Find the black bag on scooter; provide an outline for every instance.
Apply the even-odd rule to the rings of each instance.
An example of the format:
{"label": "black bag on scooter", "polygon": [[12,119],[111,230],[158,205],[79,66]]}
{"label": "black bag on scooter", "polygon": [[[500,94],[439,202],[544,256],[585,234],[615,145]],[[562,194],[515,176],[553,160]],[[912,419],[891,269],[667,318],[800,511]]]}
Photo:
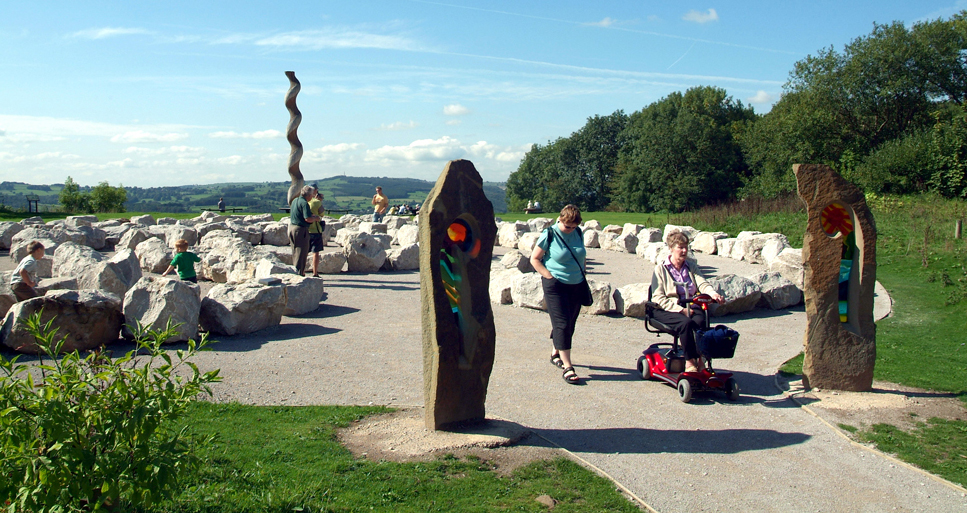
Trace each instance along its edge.
{"label": "black bag on scooter", "polygon": [[707,330],[696,330],[696,342],[698,350],[705,358],[720,359],[733,358],[739,337],[739,333],[731,329],[724,325],[718,325]]}

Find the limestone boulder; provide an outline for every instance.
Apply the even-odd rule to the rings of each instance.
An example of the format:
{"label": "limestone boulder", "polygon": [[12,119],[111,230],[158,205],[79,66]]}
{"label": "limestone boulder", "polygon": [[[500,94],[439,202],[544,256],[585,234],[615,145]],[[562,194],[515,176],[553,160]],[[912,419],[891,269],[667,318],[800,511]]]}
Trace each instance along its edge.
{"label": "limestone boulder", "polygon": [[21,241],[17,241],[13,243],[9,253],[11,260],[18,263],[29,254],[28,248],[32,240],[36,240],[44,246],[46,255],[53,256],[54,252],[57,248],[59,244],[53,240],[49,239],[33,239],[31,240]]}
{"label": "limestone boulder", "polygon": [[756,307],[762,296],[761,290],[756,283],[746,278],[730,274],[717,277],[709,281],[716,291],[726,299],[726,304],[712,304],[709,310],[713,316],[722,316],[751,311]]}
{"label": "limestone boulder", "polygon": [[490,274],[489,293],[491,301],[497,304],[513,304],[511,291],[512,287],[512,278],[523,275],[523,273],[516,268],[493,269]]}
{"label": "limestone boulder", "polygon": [[531,253],[536,245],[541,233],[537,232],[527,232],[523,233],[519,240],[517,247],[519,250],[527,253]]}
{"label": "limestone boulder", "polygon": [[[55,226],[52,232],[55,241],[59,243],[71,242],[83,245],[87,245],[88,237],[86,233],[82,229],[63,226]],[[85,227],[89,230],[90,230],[90,227]]]}
{"label": "limestone boulder", "polygon": [[664,242],[653,242],[646,244],[640,256],[646,260],[656,263],[669,254],[669,250]]}
{"label": "limestone boulder", "polygon": [[120,278],[126,285],[126,289],[130,288],[142,278],[141,263],[133,250],[121,250],[111,257],[107,261],[116,271]]}
{"label": "limestone boulder", "polygon": [[219,284],[213,287],[202,301],[199,319],[201,330],[215,334],[230,336],[255,332],[271,326],[279,325],[287,303],[283,285],[268,286],[255,281],[234,284]]}
{"label": "limestone boulder", "polygon": [[662,231],[658,228],[652,227],[641,229],[637,234],[638,242],[641,243],[662,242]]}
{"label": "limestone boulder", "polygon": [[177,224],[177,219],[170,217],[163,217],[156,220],[156,224],[159,225],[173,225]]}
{"label": "limestone boulder", "polygon": [[759,285],[762,296],[757,306],[776,310],[790,307],[798,304],[802,302],[802,292],[797,286],[777,272],[762,272],[747,278]]}
{"label": "limestone boulder", "polygon": [[646,228],[643,224],[625,223],[622,230],[621,235],[628,234],[632,234],[635,236],[639,234],[643,230]]}
{"label": "limestone boulder", "polygon": [[162,240],[152,237],[136,245],[135,253],[138,257],[140,262],[140,266],[143,271],[159,274],[166,270],[173,258],[173,250],[169,247]]}
{"label": "limestone boulder", "polygon": [[385,234],[372,234],[372,236],[376,241],[380,243],[384,250],[388,250],[391,249],[392,241],[392,236]]}
{"label": "limestone boulder", "polygon": [[589,306],[582,306],[581,313],[589,315],[599,315],[617,311],[614,297],[615,288],[608,282],[587,279],[593,298],[593,304]]}
{"label": "limestone boulder", "polygon": [[529,232],[541,232],[551,226],[555,224],[556,219],[548,218],[540,218],[534,218],[527,221],[529,228]]}
{"label": "limestone boulder", "polygon": [[279,274],[271,277],[280,279],[285,292],[286,304],[283,315],[294,316],[305,314],[314,311],[319,308],[324,290],[324,283],[321,279],[290,274]]}
{"label": "limestone boulder", "polygon": [[805,274],[801,248],[785,248],[768,263],[769,271],[779,274],[797,286],[800,290],[804,290]]}
{"label": "limestone boulder", "polygon": [[150,233],[145,229],[130,229],[123,234],[118,242],[115,246],[117,250],[128,249],[135,250],[138,245],[151,237]]}
{"label": "limestone boulder", "polygon": [[265,245],[282,246],[288,246],[290,243],[288,235],[288,229],[287,225],[276,223],[270,223],[263,227],[261,244]]}
{"label": "limestone boulder", "polygon": [[402,246],[396,249],[391,249],[386,251],[387,255],[387,264],[390,269],[395,270],[415,270],[419,269],[419,260],[420,252],[418,242],[407,246]]}
{"label": "limestone boulder", "polygon": [[[8,291],[0,293],[0,317],[6,316],[7,313],[12,306],[17,303],[16,297],[11,293],[10,293],[8,288],[2,290]],[[2,326],[0,326],[0,330],[2,330]]]}
{"label": "limestone boulder", "polygon": [[638,237],[632,233],[625,233],[613,239],[612,247],[607,248],[614,251],[634,254],[638,243]]}
{"label": "limestone boulder", "polygon": [[763,263],[767,266],[785,249],[791,247],[788,243],[778,238],[773,238],[766,242],[761,251],[760,256]]}
{"label": "limestone boulder", "polygon": [[123,302],[124,325],[122,329],[122,336],[131,340],[135,335],[134,331],[139,324],[145,328],[163,331],[170,320],[179,325],[176,329],[177,334],[165,341],[167,343],[182,342],[197,338],[199,318],[201,308],[200,287],[194,283],[166,277],[147,277],[140,278],[125,294]]}
{"label": "limestone boulder", "polygon": [[737,238],[728,238],[724,239],[716,240],[717,252],[717,256],[728,258],[732,258],[732,252],[737,242]]}
{"label": "limestone boulder", "polygon": [[79,276],[96,263],[103,260],[103,255],[91,248],[77,243],[68,242],[59,246],[55,251],[53,257],[52,274],[59,277],[70,276]]}
{"label": "limestone boulder", "polygon": [[504,247],[517,248],[522,235],[530,230],[526,222],[517,222],[515,223],[504,223],[498,228],[497,235],[497,245]]}
{"label": "limestone boulder", "polygon": [[232,234],[232,229],[222,222],[206,222],[196,225],[198,241],[203,239],[207,235],[213,232],[220,231],[226,231]]}
{"label": "limestone boulder", "polygon": [[662,239],[665,243],[669,234],[675,231],[678,231],[682,233],[687,237],[689,241],[693,241],[699,232],[700,231],[690,226],[678,225],[674,225],[666,224],[662,232]]}
{"label": "limestone boulder", "polygon": [[341,247],[345,247],[349,242],[352,237],[364,232],[359,232],[357,228],[342,228],[337,231],[334,240],[336,244]]}
{"label": "limestone boulder", "polygon": [[689,249],[708,255],[715,255],[718,251],[718,241],[729,236],[723,232],[699,232],[689,246]]}
{"label": "limestone boulder", "polygon": [[347,258],[343,251],[338,252],[322,253],[321,256],[318,268],[318,272],[321,274],[340,274],[347,263]]}
{"label": "limestone boulder", "polygon": [[[297,269],[292,265],[285,264],[275,257],[266,256],[255,263],[254,268],[254,272],[252,277],[257,279],[262,278],[275,277],[286,274],[297,275]],[[308,270],[311,270],[312,261],[308,258]],[[228,281],[246,281],[246,279],[241,280],[235,279],[232,280],[228,278]],[[233,278],[238,278],[235,274]]]}
{"label": "limestone boulder", "polygon": [[0,332],[0,340],[6,347],[21,353],[36,354],[43,351],[38,347],[34,338],[24,327],[24,321],[31,315],[42,311],[41,322],[46,323],[53,320],[52,328],[58,328],[58,337],[64,337],[62,352],[84,351],[115,343],[118,339],[123,320],[121,298],[95,290],[54,290],[45,295],[15,304],[8,310]]}
{"label": "limestone boulder", "polygon": [[599,239],[599,247],[606,249],[611,249],[613,245],[613,241],[618,237],[618,234],[604,230],[605,231],[600,232]]}
{"label": "limestone boulder", "polygon": [[78,280],[75,277],[71,276],[69,277],[55,277],[40,279],[37,286],[35,288],[39,295],[45,295],[47,291],[60,290],[79,290]]}
{"label": "limestone boulder", "polygon": [[757,231],[742,231],[735,237],[738,238],[745,238],[752,237],[758,235],[759,235],[763,232]]}
{"label": "limestone boulder", "polygon": [[596,219],[591,219],[583,223],[583,227],[587,230],[602,231],[602,226]]}
{"label": "limestone boulder", "polygon": [[344,247],[344,253],[347,259],[348,270],[351,272],[364,272],[369,273],[378,271],[382,267],[386,260],[385,248],[376,238],[364,232],[359,232],[351,237]]}
{"label": "limestone boulder", "polygon": [[500,266],[505,269],[516,269],[520,272],[525,273],[532,272],[533,268],[528,257],[520,251],[514,250],[506,253],[500,260]]}
{"label": "limestone boulder", "polygon": [[361,232],[371,234],[386,234],[388,230],[388,226],[384,223],[368,222],[363,222],[358,225],[358,230]]}
{"label": "limestone boulder", "polygon": [[11,247],[13,236],[24,229],[24,225],[17,222],[0,222],[0,249],[10,249]]}
{"label": "limestone boulder", "polygon": [[511,294],[512,304],[515,306],[540,310],[547,310],[547,305],[545,301],[542,286],[541,275],[537,273],[525,273],[518,276],[512,275],[511,280]]}
{"label": "limestone boulder", "polygon": [[603,233],[609,233],[617,235],[621,235],[623,231],[623,227],[618,225],[614,225],[606,225],[602,230]]}
{"label": "limestone boulder", "polygon": [[583,233],[583,239],[585,248],[600,248],[599,239],[601,232],[597,230],[593,229],[586,229]]}
{"label": "limestone boulder", "polygon": [[253,247],[254,251],[261,255],[272,256],[286,265],[293,265],[293,253],[290,246],[281,246],[261,245]]}
{"label": "limestone boulder", "polygon": [[177,240],[181,239],[186,240],[189,246],[195,246],[198,241],[198,233],[195,228],[181,225],[169,225],[166,230],[165,241],[169,247],[174,247]]}
{"label": "limestone boulder", "polygon": [[417,225],[408,224],[402,226],[397,229],[397,243],[402,246],[407,246],[412,244],[419,243],[419,229]]}
{"label": "limestone boulder", "polygon": [[20,224],[25,225],[43,225],[45,220],[39,216],[35,216],[27,218],[20,221]]}
{"label": "limestone boulder", "polygon": [[398,229],[411,223],[410,217],[406,216],[397,216],[389,215],[384,218],[383,223],[387,226],[387,230],[386,234],[390,230]]}
{"label": "limestone boulder", "polygon": [[17,242],[25,242],[29,243],[33,240],[50,240],[55,241],[58,239],[50,227],[43,225],[25,225],[23,229],[18,231],[11,236],[11,249]]}
{"label": "limestone boulder", "polygon": [[116,225],[112,226],[96,226],[100,229],[105,232],[105,248],[117,248],[120,241],[123,235],[132,229],[130,225],[124,225],[116,223]]}
{"label": "limestone boulder", "polygon": [[243,218],[243,222],[248,223],[273,222],[273,215],[269,213],[260,214],[248,215]]}
{"label": "limestone boulder", "polygon": [[152,226],[157,224],[153,216],[146,214],[147,215],[134,216],[130,217],[130,221],[137,224],[145,226]]}
{"label": "limestone boulder", "polygon": [[94,224],[99,222],[97,216],[91,215],[78,215],[74,216],[69,216],[64,219],[64,224],[67,226],[76,227],[87,226],[91,226]]}
{"label": "limestone boulder", "polygon": [[740,260],[750,263],[765,264],[762,255],[762,251],[768,241],[775,240],[780,242],[783,248],[789,245],[785,235],[777,233],[764,233],[745,237],[739,236],[736,241],[731,253],[731,259]]}
{"label": "limestone boulder", "polygon": [[358,216],[351,214],[345,214],[339,218],[339,222],[343,224],[347,228],[357,228],[358,224],[362,222],[362,219]]}
{"label": "limestone boulder", "polygon": [[626,285],[618,289],[617,302],[617,311],[624,316],[643,319],[645,315],[645,306],[648,301],[649,293],[650,283],[636,283]]}

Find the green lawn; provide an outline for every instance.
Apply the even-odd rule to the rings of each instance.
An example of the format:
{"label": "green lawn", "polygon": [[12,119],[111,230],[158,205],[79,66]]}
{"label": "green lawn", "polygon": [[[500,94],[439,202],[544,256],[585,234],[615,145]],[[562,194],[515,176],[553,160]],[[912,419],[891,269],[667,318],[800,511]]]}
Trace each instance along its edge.
{"label": "green lawn", "polygon": [[161,512],[238,512],[401,511],[405,512],[460,511],[551,511],[534,499],[547,494],[556,500],[555,512],[640,511],[617,491],[614,484],[565,459],[534,462],[503,478],[494,471],[490,461],[449,456],[430,462],[397,463],[385,461],[375,462],[355,457],[335,439],[335,430],[362,416],[388,411],[380,407],[311,406],[307,407],[262,407],[198,402],[185,417],[193,432],[217,434],[215,443],[203,452],[204,469],[190,480],[190,486],[178,497],[151,510]]}

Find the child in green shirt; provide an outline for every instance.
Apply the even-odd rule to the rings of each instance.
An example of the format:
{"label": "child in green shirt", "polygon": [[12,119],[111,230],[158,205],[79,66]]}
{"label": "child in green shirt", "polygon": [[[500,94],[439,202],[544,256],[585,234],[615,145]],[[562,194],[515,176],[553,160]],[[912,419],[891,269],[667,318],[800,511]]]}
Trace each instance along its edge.
{"label": "child in green shirt", "polygon": [[165,276],[175,268],[180,279],[186,281],[197,283],[197,278],[194,265],[195,262],[200,262],[201,260],[196,254],[187,251],[189,242],[184,239],[178,239],[175,243],[176,254],[167,269],[161,276]]}

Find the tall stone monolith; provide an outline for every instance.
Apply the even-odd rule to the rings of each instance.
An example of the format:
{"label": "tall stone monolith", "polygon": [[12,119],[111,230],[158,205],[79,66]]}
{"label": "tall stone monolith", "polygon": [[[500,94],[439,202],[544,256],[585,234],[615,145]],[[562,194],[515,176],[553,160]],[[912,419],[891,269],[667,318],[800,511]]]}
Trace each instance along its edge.
{"label": "tall stone monolith", "polygon": [[793,167],[798,182],[798,193],[807,206],[808,217],[802,252],[804,271],[804,290],[807,319],[803,379],[805,386],[836,390],[865,391],[871,390],[876,354],[873,302],[876,275],[876,232],[875,223],[862,192],[826,165],[797,165]]}
{"label": "tall stone monolith", "polygon": [[481,177],[471,162],[464,160],[454,160],[447,164],[419,212],[421,296],[425,421],[427,429],[445,429],[456,423],[483,420],[485,416],[485,400],[495,355],[495,329],[489,293],[492,251],[497,229],[495,224],[493,207],[483,192]]}

